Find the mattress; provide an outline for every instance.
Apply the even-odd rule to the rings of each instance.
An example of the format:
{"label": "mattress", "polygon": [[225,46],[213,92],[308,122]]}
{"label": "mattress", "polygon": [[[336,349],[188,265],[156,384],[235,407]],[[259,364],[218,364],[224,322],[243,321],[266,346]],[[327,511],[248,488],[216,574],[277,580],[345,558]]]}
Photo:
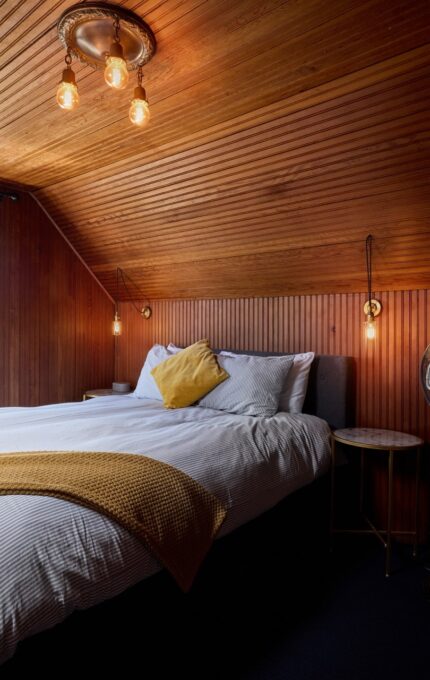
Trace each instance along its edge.
{"label": "mattress", "polygon": [[[199,407],[167,410],[159,402],[127,396],[100,397],[83,402],[27,408],[0,408],[0,452],[43,450],[110,451],[145,455],[169,464],[189,475],[222,501],[229,512],[218,536],[226,534],[272,507],[291,492],[309,483],[328,469],[330,460],[329,441],[330,430],[326,422],[312,415],[280,413],[271,418],[241,416]],[[28,636],[56,625],[76,609],[84,609],[116,595],[162,568],[158,562],[136,538],[109,518],[85,507],[52,497],[11,495],[0,497],[0,664],[12,655],[18,642]]]}

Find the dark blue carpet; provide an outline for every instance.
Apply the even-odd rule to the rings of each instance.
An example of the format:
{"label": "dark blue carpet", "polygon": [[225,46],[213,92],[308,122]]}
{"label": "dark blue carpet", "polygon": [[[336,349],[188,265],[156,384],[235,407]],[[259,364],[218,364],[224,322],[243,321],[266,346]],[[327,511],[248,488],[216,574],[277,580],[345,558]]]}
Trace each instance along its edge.
{"label": "dark blue carpet", "polygon": [[246,680],[389,680],[430,678],[430,571],[426,569],[426,555],[424,551],[418,561],[412,562],[410,547],[396,545],[394,556],[394,574],[387,580],[384,575],[384,550],[375,538],[338,537],[333,555],[327,551],[326,514],[316,509],[323,506],[306,493],[304,498],[287,502],[228,537],[216,542],[191,592],[184,596],[166,574],[159,574],[117,598],[85,612],[77,612],[57,628],[25,641],[12,661],[0,668],[0,680],[18,677],[25,672],[41,672],[50,676],[66,670],[70,673],[119,673],[121,677],[162,678],[234,678]]}

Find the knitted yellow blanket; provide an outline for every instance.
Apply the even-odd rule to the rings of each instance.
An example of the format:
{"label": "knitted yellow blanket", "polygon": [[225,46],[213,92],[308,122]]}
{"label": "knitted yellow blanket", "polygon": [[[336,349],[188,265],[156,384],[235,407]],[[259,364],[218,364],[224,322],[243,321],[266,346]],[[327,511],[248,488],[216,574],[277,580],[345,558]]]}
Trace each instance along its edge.
{"label": "knitted yellow blanket", "polygon": [[190,588],[195,575],[226,515],[226,511],[219,500],[186,474],[165,463],[141,455],[106,452],[35,452],[0,454],[0,495],[25,494],[53,496],[82,505],[106,515],[127,529],[146,545],[170,572],[185,592]]}

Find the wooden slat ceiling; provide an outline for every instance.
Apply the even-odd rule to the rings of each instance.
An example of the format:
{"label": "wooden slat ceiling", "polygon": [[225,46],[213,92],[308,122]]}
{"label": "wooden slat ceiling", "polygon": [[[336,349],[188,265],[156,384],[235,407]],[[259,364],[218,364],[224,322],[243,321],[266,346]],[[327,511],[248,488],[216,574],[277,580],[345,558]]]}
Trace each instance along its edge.
{"label": "wooden slat ceiling", "polygon": [[139,13],[154,30],[158,46],[156,55],[143,71],[153,119],[145,130],[133,129],[127,118],[134,81],[125,93],[110,92],[100,73],[76,63],[81,106],[71,114],[57,108],[54,96],[65,56],[56,34],[56,19],[71,1],[27,0],[23,3],[6,0],[0,3],[0,178],[28,186],[111,294],[115,295],[115,269],[120,265],[149,298],[224,297],[358,291],[366,289],[364,244],[367,233],[375,235],[374,282],[377,289],[430,288],[430,182],[430,0],[283,0],[181,0],[153,0],[119,3]]}

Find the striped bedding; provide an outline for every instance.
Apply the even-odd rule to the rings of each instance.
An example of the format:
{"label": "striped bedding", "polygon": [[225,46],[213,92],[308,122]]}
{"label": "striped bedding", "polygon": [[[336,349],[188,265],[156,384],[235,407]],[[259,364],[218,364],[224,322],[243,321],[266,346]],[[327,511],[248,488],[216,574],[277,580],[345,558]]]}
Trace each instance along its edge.
{"label": "striped bedding", "polygon": [[[0,455],[9,451],[53,450],[106,451],[142,454],[167,463],[186,473],[218,497],[229,511],[219,535],[224,535],[270,508],[291,492],[309,483],[329,467],[329,429],[325,421],[311,415],[279,413],[270,419],[235,415],[198,407],[175,410],[165,410],[160,402],[123,396],[96,398],[80,403],[69,403],[30,408],[0,408]],[[116,595],[137,582],[161,569],[159,563],[131,534],[108,518],[92,510],[52,497],[10,495],[0,497],[0,664],[12,655],[19,640],[59,623],[75,609],[84,609]]]}

